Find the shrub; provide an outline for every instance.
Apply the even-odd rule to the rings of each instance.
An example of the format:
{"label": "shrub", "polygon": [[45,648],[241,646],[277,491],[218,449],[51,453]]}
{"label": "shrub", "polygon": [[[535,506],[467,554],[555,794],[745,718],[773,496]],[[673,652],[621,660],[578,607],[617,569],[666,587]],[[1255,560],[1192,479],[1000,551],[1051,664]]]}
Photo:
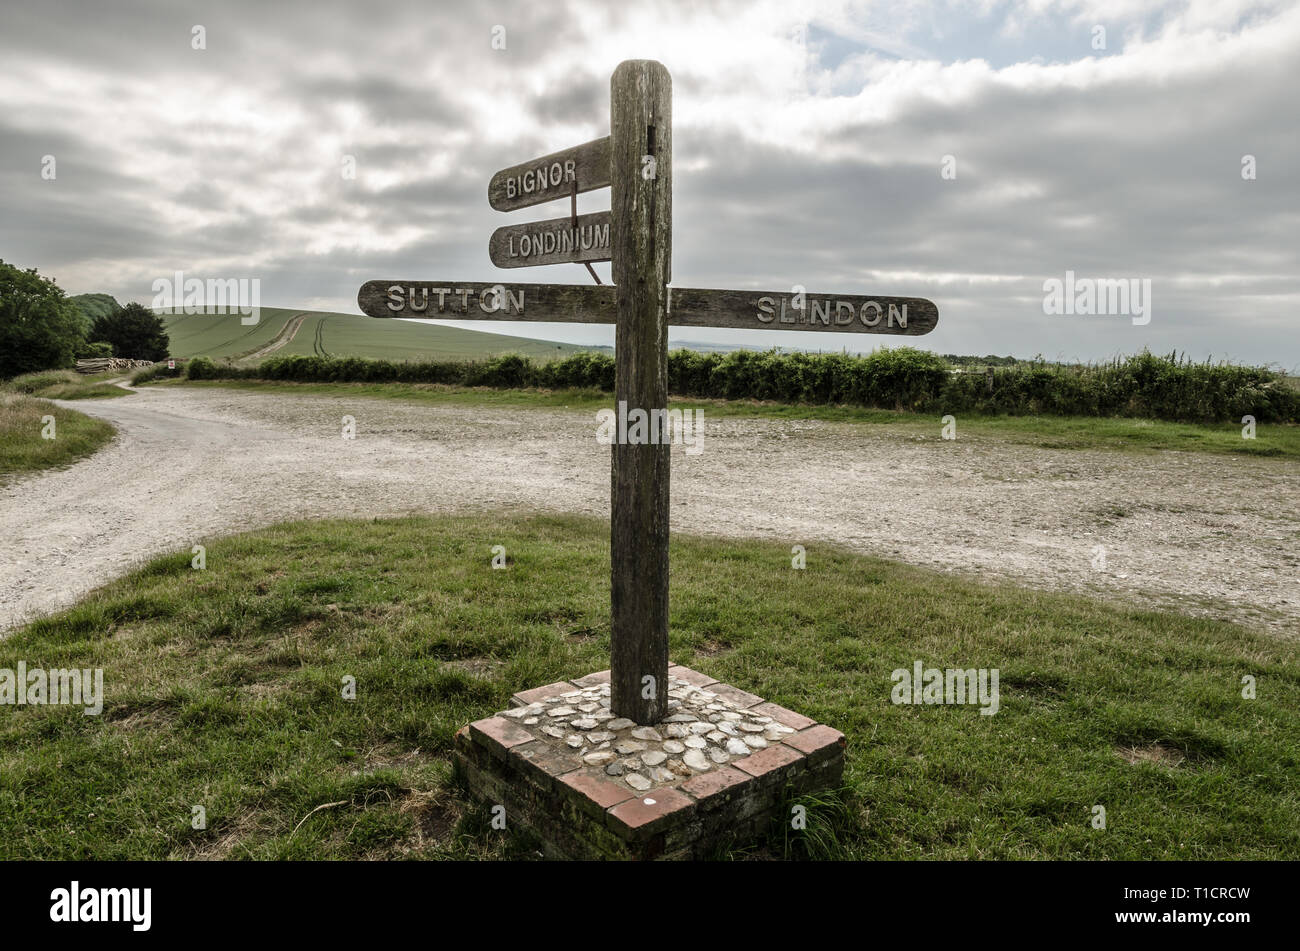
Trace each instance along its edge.
{"label": "shrub", "polygon": [[106,358],[113,357],[112,345],[103,341],[90,342],[88,341],[81,344],[74,353],[77,360],[85,359]]}
{"label": "shrub", "polygon": [[222,373],[213,361],[206,357],[198,357],[191,360],[186,364],[185,370],[187,378],[196,380],[209,379],[219,379],[224,378]]}

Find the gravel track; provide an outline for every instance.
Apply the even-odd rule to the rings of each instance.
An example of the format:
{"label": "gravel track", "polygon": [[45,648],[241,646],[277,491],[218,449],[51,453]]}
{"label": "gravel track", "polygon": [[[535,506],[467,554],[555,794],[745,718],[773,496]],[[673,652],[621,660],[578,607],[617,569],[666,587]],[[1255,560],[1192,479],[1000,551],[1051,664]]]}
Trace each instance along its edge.
{"label": "gravel track", "polygon": [[[1042,449],[979,436],[950,441],[912,436],[886,427],[789,420],[706,418],[702,453],[673,449],[672,529],[707,535],[764,537],[806,546],[812,561],[819,541],[922,565],[1051,590],[1068,590],[1247,623],[1287,638],[1300,636],[1300,467],[1284,460],[1173,452],[1149,453]],[[0,487],[0,630],[67,605],[151,555],[189,547],[209,536],[300,518],[503,510],[609,514],[609,448],[596,443],[594,415],[580,411],[440,406],[347,396],[297,396],[218,388],[144,387],[128,398],[66,404],[117,425],[121,436],[103,451],[67,469],[25,478]],[[356,419],[356,439],[341,438],[343,415]],[[1093,567],[1097,545],[1106,546],[1106,570]]]}

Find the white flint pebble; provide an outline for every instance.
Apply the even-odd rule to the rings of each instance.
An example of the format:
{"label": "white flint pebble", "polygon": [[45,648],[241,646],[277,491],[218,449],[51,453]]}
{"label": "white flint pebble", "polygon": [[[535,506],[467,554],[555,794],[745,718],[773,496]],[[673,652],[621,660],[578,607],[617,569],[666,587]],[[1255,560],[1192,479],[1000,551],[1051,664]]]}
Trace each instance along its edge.
{"label": "white flint pebble", "polygon": [[698,750],[691,750],[685,754],[683,760],[686,766],[698,771],[705,771],[709,769],[710,765],[704,754]]}

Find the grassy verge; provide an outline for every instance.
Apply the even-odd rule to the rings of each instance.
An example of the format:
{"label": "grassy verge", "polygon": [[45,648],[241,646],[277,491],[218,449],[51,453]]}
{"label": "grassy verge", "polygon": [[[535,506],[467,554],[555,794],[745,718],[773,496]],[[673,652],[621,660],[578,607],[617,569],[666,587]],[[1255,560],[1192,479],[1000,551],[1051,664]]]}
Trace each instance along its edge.
{"label": "grassy verge", "polygon": [[48,399],[60,399],[67,400],[112,398],[131,395],[130,391],[114,385],[108,385],[105,381],[122,376],[122,371],[118,371],[96,375],[82,375],[70,370],[53,370],[19,376],[0,385],[0,389]]}
{"label": "grassy verge", "polygon": [[[491,829],[482,810],[468,807],[451,777],[449,750],[458,727],[504,707],[511,692],[607,667],[608,524],[595,519],[495,516],[297,523],[209,542],[204,570],[193,570],[189,551],[162,557],[57,616],[31,624],[0,643],[0,668],[103,668],[106,699],[101,717],[65,707],[0,707],[0,814],[8,818],[0,858],[490,858],[531,856],[534,842]],[[982,583],[819,547],[810,548],[806,571],[791,570],[788,545],[676,537],[673,546],[672,658],[843,729],[850,743],[844,791],[810,808],[809,834],[775,833],[757,857],[1201,859],[1300,858],[1300,810],[1293,781],[1300,764],[1300,675],[1295,646],[1231,625]],[[903,706],[890,703],[893,669],[925,666],[1000,669],[1000,710],[984,717],[975,706]],[[505,545],[511,564],[492,571],[491,545]],[[1242,676],[1258,678],[1258,699],[1242,699]],[[1106,807],[1107,829],[1092,828],[1093,806]],[[195,805],[206,810],[207,829],[191,828]],[[356,677],[356,700],[342,699],[341,684]]]}
{"label": "grassy verge", "polygon": [[[994,416],[964,415],[957,418],[957,437],[984,437],[1047,449],[1181,450],[1238,455],[1300,459],[1300,426],[1292,424],[1258,424],[1255,439],[1243,439],[1241,426],[1234,424],[1185,424],[1146,419],[1042,416]],[[315,395],[361,396],[447,405],[558,408],[593,412],[613,404],[613,395],[596,390],[511,390],[457,387],[433,384],[295,383],[251,381],[177,381],[166,385],[221,386],[269,392]],[[672,399],[673,407],[703,409],[705,417],[754,417],[888,425],[900,435],[918,439],[940,439],[940,418],[916,413],[852,407],[787,404],[741,400]]]}
{"label": "grassy verge", "polygon": [[[99,449],[113,437],[116,431],[112,425],[77,412],[54,406],[45,400],[22,394],[0,390],[0,484],[17,475],[69,464]],[[42,432],[48,432],[46,416],[54,417],[53,438],[45,438]]]}

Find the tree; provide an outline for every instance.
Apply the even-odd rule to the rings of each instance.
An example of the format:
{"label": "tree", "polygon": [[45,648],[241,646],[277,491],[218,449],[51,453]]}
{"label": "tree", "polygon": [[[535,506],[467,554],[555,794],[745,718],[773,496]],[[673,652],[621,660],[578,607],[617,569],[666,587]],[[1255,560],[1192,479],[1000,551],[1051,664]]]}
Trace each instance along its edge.
{"label": "tree", "polygon": [[114,312],[96,317],[93,323],[89,337],[90,341],[105,341],[112,344],[113,356],[130,359],[158,361],[168,358],[169,353],[169,337],[165,331],[162,317],[140,304],[132,302]]}
{"label": "tree", "polygon": [[39,276],[35,268],[24,270],[0,260],[0,379],[26,373],[74,366],[76,349],[84,342],[84,333],[78,310],[52,280]]}

